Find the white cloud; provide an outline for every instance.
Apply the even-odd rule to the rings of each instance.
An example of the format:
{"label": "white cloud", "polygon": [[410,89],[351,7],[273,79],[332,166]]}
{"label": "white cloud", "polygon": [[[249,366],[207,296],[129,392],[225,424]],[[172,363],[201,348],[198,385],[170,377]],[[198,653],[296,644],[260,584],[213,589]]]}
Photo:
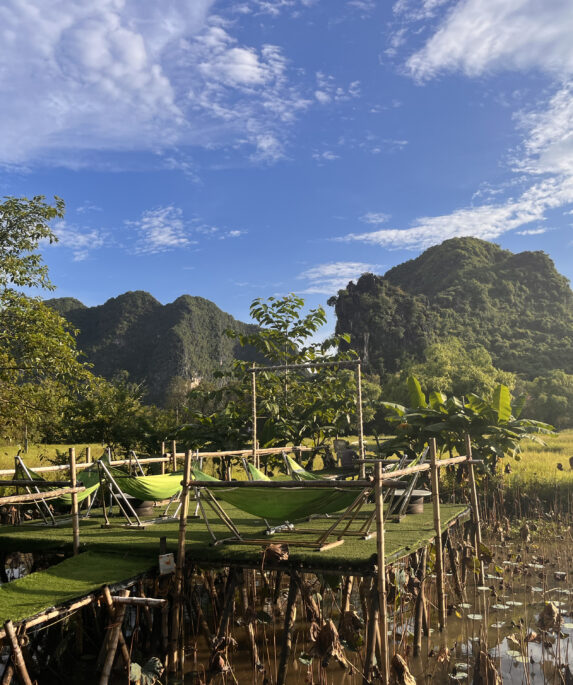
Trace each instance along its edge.
{"label": "white cloud", "polygon": [[55,223],[53,229],[58,238],[58,242],[52,245],[59,246],[71,250],[74,261],[84,261],[88,256],[90,251],[103,247],[106,240],[106,235],[97,229],[83,228],[68,224],[66,221],[62,220]]}
{"label": "white cloud", "polygon": [[[239,43],[223,20],[211,13],[215,0],[162,0],[102,0],[92,4],[77,0],[52,0],[49,13],[40,0],[6,0],[0,6],[0,130],[11,132],[0,139],[0,165],[8,166],[32,163],[61,164],[75,168],[92,165],[96,153],[142,151],[163,154],[166,166],[178,167],[169,151],[188,146],[252,147],[254,160],[272,161],[283,156],[292,122],[315,101],[311,90],[307,93],[297,84],[299,78],[279,47],[272,45],[255,46]],[[309,1],[265,3],[270,7],[304,6]]]}
{"label": "white cloud", "polygon": [[538,229],[530,229],[521,231],[517,231],[518,236],[519,235],[525,236],[532,235],[540,235],[546,233],[548,229],[544,228],[540,228]]}
{"label": "white cloud", "polygon": [[315,266],[298,275],[297,278],[308,281],[308,286],[301,292],[304,294],[334,294],[340,289],[346,287],[349,281],[358,279],[363,273],[377,270],[380,265],[357,262],[332,262]]}
{"label": "white cloud", "polygon": [[368,212],[359,218],[363,222],[369,224],[378,225],[386,222],[390,218],[390,214],[379,212]]}
{"label": "white cloud", "polygon": [[181,209],[171,205],[144,211],[139,221],[127,221],[127,225],[135,229],[138,235],[135,248],[135,254],[154,254],[178,248],[187,248],[195,242],[190,239],[189,230],[184,221]]}
{"label": "white cloud", "polygon": [[316,151],[312,153],[312,158],[315,160],[320,162],[325,161],[333,161],[339,159],[340,155],[337,154],[330,150],[325,150],[321,152]]}
{"label": "white cloud", "polygon": [[[410,72],[415,78],[422,80],[431,78],[440,72],[459,70],[470,76],[477,76],[487,71],[504,69],[519,70],[539,69],[552,74],[560,75],[573,73],[573,42],[570,29],[573,25],[573,3],[569,0],[460,0],[447,15],[437,30],[421,49],[408,59],[407,66]],[[434,8],[424,4],[431,14]]]}
{"label": "white cloud", "polygon": [[319,70],[316,75],[317,88],[314,93],[314,96],[319,103],[324,105],[332,102],[339,103],[348,101],[360,97],[361,91],[359,80],[351,81],[346,88],[341,86],[336,83],[334,77]]}

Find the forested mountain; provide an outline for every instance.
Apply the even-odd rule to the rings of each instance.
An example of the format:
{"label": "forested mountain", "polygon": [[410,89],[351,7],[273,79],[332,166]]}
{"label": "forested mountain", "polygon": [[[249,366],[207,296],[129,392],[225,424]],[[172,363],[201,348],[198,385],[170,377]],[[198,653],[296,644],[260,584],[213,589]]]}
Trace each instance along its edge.
{"label": "forested mountain", "polygon": [[448,240],[427,250],[417,258],[394,267],[383,276],[365,274],[328,302],[335,307],[337,318],[336,333],[350,333],[353,346],[364,360],[367,371],[381,374],[398,371],[407,361],[420,361],[427,346],[447,336],[456,336],[470,346],[480,344],[488,350],[496,367],[519,374],[529,380],[558,368],[573,374],[573,295],[568,280],[557,272],[551,259],[544,252],[524,252],[515,254],[489,242],[469,237]]}
{"label": "forested mountain", "polygon": [[145,383],[148,401],[163,405],[168,404],[171,393],[184,392],[200,379],[211,379],[215,370],[228,368],[235,358],[250,360],[253,352],[243,348],[234,340],[225,336],[225,330],[232,329],[242,333],[253,332],[254,326],[239,322],[207,299],[183,295],[171,303],[163,305],[147,292],[134,290],[113,298],[99,306],[87,307],[74,298],[59,298],[47,300],[47,304],[64,316],[79,332],[77,340],[78,347],[85,355],[86,360],[94,365],[93,372],[111,380],[121,370],[128,371],[130,381]]}

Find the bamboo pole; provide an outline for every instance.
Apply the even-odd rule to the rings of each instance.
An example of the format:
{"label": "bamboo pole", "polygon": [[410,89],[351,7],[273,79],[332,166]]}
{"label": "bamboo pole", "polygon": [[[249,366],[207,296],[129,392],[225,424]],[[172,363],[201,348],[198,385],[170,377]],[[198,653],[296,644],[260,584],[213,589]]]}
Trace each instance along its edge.
{"label": "bamboo pole", "polygon": [[175,588],[173,597],[172,624],[170,646],[169,671],[174,673],[179,671],[183,672],[184,664],[183,665],[184,656],[182,642],[183,592],[183,578],[185,563],[185,549],[186,531],[189,501],[189,484],[191,476],[192,450],[187,450],[184,465],[184,479],[182,483],[178,544],[175,578]]}
{"label": "bamboo pole", "polygon": [[176,446],[176,442],[174,439],[172,442],[171,463],[171,471],[174,472],[177,470],[177,457]]}
{"label": "bamboo pole", "polygon": [[366,621],[366,650],[363,668],[364,669],[363,678],[363,685],[371,685],[371,681],[370,677],[375,653],[377,637],[377,627],[379,619],[379,610],[380,604],[376,582],[373,582],[369,594],[369,600],[368,615]]}
{"label": "bamboo pole", "polygon": [[436,535],[435,539],[436,559],[436,574],[439,628],[442,632],[446,626],[446,604],[445,595],[444,572],[442,540],[441,529],[440,507],[439,494],[439,472],[436,463],[436,440],[433,438],[429,440],[430,450],[431,483],[434,521],[434,526]]}
{"label": "bamboo pole", "polygon": [[[89,467],[92,463],[92,458],[91,449],[88,445],[86,448],[86,466]],[[92,504],[92,495],[90,495],[85,499],[87,500],[86,505],[88,513]]]}
{"label": "bamboo pole", "polygon": [[413,656],[417,657],[421,655],[422,641],[423,618],[425,603],[425,581],[427,557],[427,546],[422,551],[420,561],[416,572],[416,576],[420,582],[418,596],[416,597],[414,621],[414,639]]}
{"label": "bamboo pole", "polygon": [[30,679],[15,630],[11,620],[7,620],[4,624],[6,634],[11,644],[14,667],[18,677],[22,685],[32,685],[32,680]]}
{"label": "bamboo pole", "polygon": [[165,471],[165,453],[166,455],[165,448],[165,443],[163,440],[161,443],[161,475],[164,475]]}
{"label": "bamboo pole", "polygon": [[[358,424],[359,450],[361,461],[365,458],[364,438],[363,421],[362,389],[361,362],[359,362],[356,367],[357,396]],[[365,465],[362,461],[360,464],[360,477],[365,479]]]}
{"label": "bamboo pole", "polygon": [[80,539],[79,522],[79,514],[77,492],[75,491],[77,479],[76,464],[76,457],[75,448],[71,447],[69,450],[69,462],[70,470],[71,490],[72,488],[71,497],[72,505],[71,509],[73,536],[73,553],[75,557],[79,552]]}
{"label": "bamboo pole", "polygon": [[[103,587],[102,593],[104,600],[108,608],[111,624],[116,620],[117,612],[116,608],[114,607],[114,598],[112,597],[108,586],[107,585]],[[130,654],[122,631],[120,628],[118,635],[118,639],[121,649],[123,658],[127,668],[129,668],[130,660]],[[125,600],[129,598],[121,596],[115,599],[121,599]]]}
{"label": "bamboo pole", "polygon": [[[111,634],[104,664],[99,682],[99,685],[108,685],[117,649],[117,647],[125,613],[126,605],[120,605],[114,619],[111,629]],[[125,596],[129,595],[129,590],[125,590],[120,593],[120,596]]]}
{"label": "bamboo pole", "polygon": [[382,682],[386,685],[389,681],[388,629],[387,628],[388,619],[387,612],[387,600],[385,565],[385,537],[383,507],[382,478],[382,465],[377,463],[375,473],[375,495],[376,517],[377,543],[377,564],[378,568],[377,577],[377,588],[379,604],[379,623],[380,629],[382,661],[381,666]]}
{"label": "bamboo pole", "polygon": [[[466,448],[466,454],[468,462],[468,472],[470,487],[472,514],[474,525],[474,540],[476,551],[476,557],[479,561],[482,541],[481,532],[481,527],[478,496],[472,459],[472,448],[470,435],[466,434],[465,438]],[[480,559],[479,564],[479,582],[482,587],[485,583],[484,564]]]}
{"label": "bamboo pole", "polygon": [[[251,377],[252,395],[252,451],[253,463],[256,468],[259,468],[259,457],[257,452],[258,448],[257,437],[257,405],[256,382],[256,373],[253,372]],[[253,364],[253,369],[255,368],[255,364]]]}
{"label": "bamboo pole", "polygon": [[53,499],[65,494],[69,494],[81,492],[87,489],[83,486],[80,486],[72,488],[68,487],[64,488],[60,488],[45,492],[24,494],[8,496],[0,498],[0,505],[33,501]]}
{"label": "bamboo pole", "polygon": [[299,588],[299,583],[297,578],[298,572],[291,570],[287,604],[285,615],[281,654],[277,676],[276,685],[284,685],[285,683],[288,662],[292,648],[292,639],[294,627],[296,611],[296,600]]}

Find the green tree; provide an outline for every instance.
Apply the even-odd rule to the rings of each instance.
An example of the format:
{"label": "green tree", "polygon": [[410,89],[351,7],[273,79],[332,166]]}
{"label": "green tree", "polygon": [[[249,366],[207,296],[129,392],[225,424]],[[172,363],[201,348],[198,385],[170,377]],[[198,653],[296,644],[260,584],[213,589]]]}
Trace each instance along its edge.
{"label": "green tree", "polygon": [[550,422],[559,429],[573,427],[573,375],[566,373],[562,370],[554,370],[545,375],[538,377],[533,381],[525,384],[525,389],[528,395],[528,401],[523,413],[529,416],[535,416],[544,421]]}
{"label": "green tree", "polygon": [[47,204],[42,195],[31,199],[7,197],[0,205],[0,413],[4,434],[13,437],[26,425],[34,426],[52,416],[56,416],[72,389],[89,378],[89,372],[79,361],[73,332],[64,320],[42,302],[40,298],[25,295],[20,288],[52,289],[47,270],[38,249],[40,241],[55,242],[57,238],[50,227],[50,221],[64,214],[64,203],[56,197],[54,205]]}

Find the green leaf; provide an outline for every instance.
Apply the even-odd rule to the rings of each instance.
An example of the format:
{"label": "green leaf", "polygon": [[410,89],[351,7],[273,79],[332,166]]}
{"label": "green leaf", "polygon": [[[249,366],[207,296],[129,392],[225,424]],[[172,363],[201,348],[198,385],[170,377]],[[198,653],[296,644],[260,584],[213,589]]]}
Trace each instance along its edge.
{"label": "green leaf", "polygon": [[512,416],[511,405],[511,395],[508,387],[500,383],[495,389],[493,395],[492,406],[497,413],[498,419],[501,422],[508,422]]}
{"label": "green leaf", "polygon": [[423,408],[427,407],[427,404],[425,396],[421,388],[421,386],[417,378],[413,376],[408,376],[407,383],[409,393],[411,402],[413,407],[418,408]]}

